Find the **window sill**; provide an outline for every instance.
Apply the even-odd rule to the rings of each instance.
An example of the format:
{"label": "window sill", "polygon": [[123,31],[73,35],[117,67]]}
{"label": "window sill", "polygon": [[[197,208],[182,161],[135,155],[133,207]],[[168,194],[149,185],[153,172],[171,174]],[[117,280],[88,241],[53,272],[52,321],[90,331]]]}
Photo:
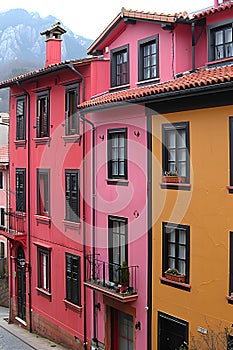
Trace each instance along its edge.
{"label": "window sill", "polygon": [[16,148],[21,147],[22,147],[26,148],[27,140],[14,140],[14,145],[15,143]]}
{"label": "window sill", "polygon": [[110,88],[109,91],[110,92],[119,91],[117,90],[122,90],[130,88],[130,84],[126,84],[122,85],[116,86]]}
{"label": "window sill", "polygon": [[66,309],[70,309],[76,312],[81,313],[82,311],[82,306],[77,306],[79,305],[74,304],[71,302],[65,299],[63,300],[65,305]]}
{"label": "window sill", "polygon": [[190,190],[191,188],[191,184],[189,183],[176,183],[162,182],[160,185],[162,189],[166,189],[183,190]]}
{"label": "window sill", "polygon": [[231,57],[222,59],[211,61],[206,63],[206,66],[217,65],[217,64],[221,64],[231,61],[233,61],[233,56]]}
{"label": "window sill", "polygon": [[74,222],[66,220],[63,220],[64,226],[66,231],[67,229],[67,228],[76,230],[80,230],[80,224],[81,226],[80,222]]}
{"label": "window sill", "polygon": [[66,135],[62,136],[63,141],[64,140],[65,145],[68,143],[72,143],[77,142],[80,146],[81,139],[81,135],[79,134],[69,134],[71,135]]}
{"label": "window sill", "polygon": [[40,215],[37,214],[35,215],[34,216],[37,222],[38,225],[40,223],[48,225],[50,228],[51,224],[51,217]]}
{"label": "window sill", "polygon": [[229,193],[233,193],[233,186],[229,185],[231,186],[226,186],[226,188],[227,188]]}
{"label": "window sill", "polygon": [[164,284],[180,289],[188,291],[192,290],[191,289],[191,285],[189,284],[173,281],[164,277],[160,277],[160,280],[162,284]]}
{"label": "window sill", "polygon": [[153,78],[151,79],[143,80],[136,82],[136,85],[145,85],[143,84],[147,85],[151,84],[158,83],[160,82],[160,78]]}
{"label": "window sill", "polygon": [[37,293],[39,295],[41,295],[47,298],[51,301],[52,299],[52,294],[46,290],[42,289],[43,288],[36,287]]}
{"label": "window sill", "polygon": [[37,148],[38,145],[42,145],[46,144],[50,146],[50,144],[51,138],[49,137],[43,137],[39,138],[33,138],[34,143],[35,142]]}
{"label": "window sill", "polygon": [[233,296],[226,296],[226,300],[227,300],[229,304],[233,304]]}
{"label": "window sill", "polygon": [[111,179],[107,178],[106,181],[108,185],[117,185],[124,186],[128,186],[129,180],[123,179]]}

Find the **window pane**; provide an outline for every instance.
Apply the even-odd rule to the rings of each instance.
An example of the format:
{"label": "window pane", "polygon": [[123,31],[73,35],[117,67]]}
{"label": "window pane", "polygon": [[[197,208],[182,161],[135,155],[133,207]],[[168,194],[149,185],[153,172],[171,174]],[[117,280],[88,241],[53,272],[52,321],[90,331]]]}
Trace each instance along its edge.
{"label": "window pane", "polygon": [[232,42],[232,28],[229,28],[225,30],[225,43],[229,43]]}
{"label": "window pane", "polygon": [[171,257],[175,257],[175,244],[169,244],[168,249],[168,255]]}
{"label": "window pane", "polygon": [[168,268],[175,268],[175,259],[171,258],[169,258],[168,261]]}
{"label": "window pane", "polygon": [[186,247],[184,246],[179,246],[179,258],[182,259],[186,259]]}
{"label": "window pane", "polygon": [[217,31],[215,34],[215,44],[218,45],[222,44],[223,42],[223,31]]}
{"label": "window pane", "polygon": [[179,233],[179,243],[184,244],[186,244],[186,232],[184,230],[180,230]]}
{"label": "window pane", "polygon": [[173,131],[169,131],[168,134],[168,148],[175,148],[176,146],[176,132],[175,130]]}
{"label": "window pane", "polygon": [[178,269],[181,274],[186,275],[185,261],[181,261],[180,259],[178,266]]}

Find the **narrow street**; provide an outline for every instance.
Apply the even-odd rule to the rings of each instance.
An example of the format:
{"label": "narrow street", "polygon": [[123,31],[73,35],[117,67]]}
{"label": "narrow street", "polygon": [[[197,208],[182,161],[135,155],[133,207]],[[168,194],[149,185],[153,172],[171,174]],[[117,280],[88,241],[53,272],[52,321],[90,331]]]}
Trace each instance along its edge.
{"label": "narrow street", "polygon": [[0,326],[0,349],[3,350],[9,350],[7,349],[16,350],[25,350],[36,349],[26,344],[17,337],[12,334],[8,331],[4,329]]}

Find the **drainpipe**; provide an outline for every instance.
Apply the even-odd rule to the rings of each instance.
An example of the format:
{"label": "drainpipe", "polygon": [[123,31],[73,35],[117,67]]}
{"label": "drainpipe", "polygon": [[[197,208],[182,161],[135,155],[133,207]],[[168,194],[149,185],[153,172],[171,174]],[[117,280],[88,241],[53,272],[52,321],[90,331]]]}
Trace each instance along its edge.
{"label": "drainpipe", "polygon": [[30,157],[30,96],[26,89],[23,87],[19,81],[16,82],[19,88],[27,95],[28,111],[28,116],[27,114],[28,122],[27,124],[28,128],[28,168],[27,172],[28,188],[27,194],[28,198],[28,205],[27,209],[28,221],[27,219],[28,227],[28,249],[29,269],[28,268],[29,277],[28,291],[29,299],[29,314],[30,332],[32,332],[32,305],[31,284],[31,247],[30,230],[31,226],[30,207],[30,189],[31,187],[30,182],[31,184],[30,177],[30,170],[31,166]]}
{"label": "drainpipe", "polygon": [[81,78],[82,84],[82,102],[86,101],[85,100],[85,92],[84,77],[74,66],[71,62],[65,65],[70,68],[73,71]]}
{"label": "drainpipe", "polygon": [[[92,131],[92,143],[91,147],[92,161],[92,243],[93,245],[92,250],[93,258],[95,255],[95,227],[96,223],[95,218],[95,200],[96,196],[95,187],[95,153],[94,155],[95,149],[95,127],[94,123],[87,119],[83,116],[80,113],[79,118],[82,120],[84,129],[85,132],[85,123],[87,123],[91,125]],[[97,332],[96,331],[96,307],[95,309],[96,301],[95,303],[96,298],[95,291],[93,291],[93,338],[96,339]],[[85,193],[85,173],[84,164],[83,167],[83,196]],[[84,136],[83,139],[83,159],[85,159],[85,145],[84,140],[85,142]],[[86,281],[86,264],[84,260],[84,281]],[[86,253],[86,245],[85,234],[83,234],[84,238],[84,247]],[[83,132],[83,137],[85,133]],[[85,207],[85,204],[83,200],[84,205]]]}
{"label": "drainpipe", "polygon": [[195,32],[195,22],[192,22],[191,26],[192,30],[192,70],[195,70],[195,43],[196,45],[195,40],[195,36],[194,38]]}

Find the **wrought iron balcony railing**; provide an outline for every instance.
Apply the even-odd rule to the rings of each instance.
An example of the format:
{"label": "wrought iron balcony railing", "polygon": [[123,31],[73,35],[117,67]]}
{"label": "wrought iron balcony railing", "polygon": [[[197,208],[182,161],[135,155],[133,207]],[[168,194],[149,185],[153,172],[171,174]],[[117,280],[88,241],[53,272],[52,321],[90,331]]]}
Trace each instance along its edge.
{"label": "wrought iron balcony railing", "polygon": [[111,263],[101,260],[98,255],[87,255],[86,258],[86,274],[87,278],[85,284],[88,288],[94,289],[113,298],[120,300],[124,302],[128,302],[136,300],[138,296],[137,281],[138,267],[137,265],[133,266],[120,265],[115,263]]}

